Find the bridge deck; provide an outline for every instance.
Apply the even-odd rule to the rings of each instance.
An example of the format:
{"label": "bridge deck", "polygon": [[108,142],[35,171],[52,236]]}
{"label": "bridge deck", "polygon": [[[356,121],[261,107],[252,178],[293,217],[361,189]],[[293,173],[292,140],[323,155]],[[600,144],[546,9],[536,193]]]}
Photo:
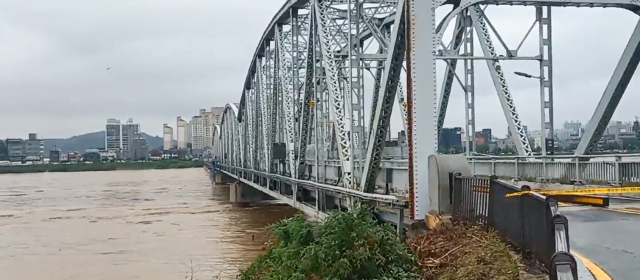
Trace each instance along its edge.
{"label": "bridge deck", "polygon": [[640,206],[640,201],[622,200],[614,200],[611,207],[607,209],[583,206],[571,206],[563,207],[561,211],[570,221],[570,231],[571,249],[595,263],[608,273],[614,280],[636,280],[640,272],[640,243],[636,241],[640,240],[640,211],[627,211],[628,207]]}

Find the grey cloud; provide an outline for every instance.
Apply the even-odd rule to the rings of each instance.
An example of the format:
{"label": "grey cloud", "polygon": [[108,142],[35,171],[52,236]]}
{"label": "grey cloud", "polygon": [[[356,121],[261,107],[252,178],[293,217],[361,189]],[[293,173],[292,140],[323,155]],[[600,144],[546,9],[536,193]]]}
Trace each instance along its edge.
{"label": "grey cloud", "polygon": [[[191,117],[200,109],[238,101],[241,89],[252,54],[265,27],[282,4],[284,0],[199,0],[177,1],[170,0],[142,1],[33,0],[29,1],[0,1],[0,137],[23,137],[29,132],[37,132],[46,137],[64,137],[103,129],[106,118],[114,117],[123,119],[134,117],[149,134],[160,134],[161,123],[176,121],[175,116]],[[556,127],[569,118],[586,122],[590,117],[637,20],[637,16],[620,10],[554,8],[554,60]],[[536,81],[514,76],[512,71],[538,72],[536,62],[504,62],[503,66],[523,122],[532,129],[539,127],[539,95]],[[476,62],[477,128],[493,127],[499,135],[506,133],[506,123],[484,62]],[[487,10],[489,17],[511,48],[515,48],[533,21],[533,7],[492,7]],[[633,119],[640,97],[634,94],[640,86],[634,79],[614,118]],[[464,120],[462,91],[456,86],[452,95],[446,126],[462,126]],[[537,54],[537,39],[533,33],[522,48],[521,53]],[[396,111],[392,120],[396,132],[402,127]]]}
{"label": "grey cloud", "polygon": [[159,134],[162,123],[175,121],[175,116],[180,115],[188,117],[197,114],[198,109],[237,101],[250,59],[256,44],[267,23],[282,4],[281,0],[241,1],[200,0],[180,1],[88,1],[74,0],[53,1],[42,0],[38,1],[4,1],[0,3],[0,79],[2,109],[0,113],[0,137],[21,137],[30,132],[37,132],[46,137],[64,137],[103,129],[106,118],[114,117],[124,119],[132,116],[149,134]]}

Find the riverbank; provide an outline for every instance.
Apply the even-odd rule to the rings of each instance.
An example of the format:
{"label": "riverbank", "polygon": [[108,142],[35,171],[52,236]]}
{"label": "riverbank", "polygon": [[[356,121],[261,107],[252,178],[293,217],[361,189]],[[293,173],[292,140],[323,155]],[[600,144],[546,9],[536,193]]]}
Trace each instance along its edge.
{"label": "riverbank", "polygon": [[399,241],[392,226],[378,224],[368,210],[333,213],[322,225],[308,222],[301,216],[279,222],[270,228],[272,239],[266,246],[266,252],[255,260],[253,264],[241,272],[239,279],[244,280],[273,279],[425,279],[429,280],[442,279],[500,279],[509,280],[538,278],[523,277],[523,264],[519,257],[511,252],[508,247],[495,232],[489,231],[485,228],[471,225],[458,225],[438,232],[432,231],[406,242]]}
{"label": "riverbank", "polygon": [[0,174],[38,173],[47,172],[76,172],[99,171],[133,170],[167,169],[176,169],[202,167],[205,164],[201,161],[188,161],[166,160],[161,160],[159,161],[137,162],[119,162],[97,163],[48,164],[15,165],[9,166],[0,166]]}

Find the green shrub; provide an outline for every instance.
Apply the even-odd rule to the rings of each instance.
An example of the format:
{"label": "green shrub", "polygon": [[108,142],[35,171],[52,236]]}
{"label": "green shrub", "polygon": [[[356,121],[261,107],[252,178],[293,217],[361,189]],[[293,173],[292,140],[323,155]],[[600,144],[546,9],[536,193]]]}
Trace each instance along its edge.
{"label": "green shrub", "polygon": [[415,269],[417,264],[417,259],[403,243],[397,239],[394,229],[387,225],[379,225],[374,221],[371,212],[365,209],[359,209],[347,212],[335,212],[322,224],[314,224],[306,221],[304,217],[300,215],[293,218],[281,221],[270,227],[272,239],[265,254],[258,257],[253,264],[240,274],[239,279],[243,280],[310,279],[350,280],[371,279],[418,279]]}

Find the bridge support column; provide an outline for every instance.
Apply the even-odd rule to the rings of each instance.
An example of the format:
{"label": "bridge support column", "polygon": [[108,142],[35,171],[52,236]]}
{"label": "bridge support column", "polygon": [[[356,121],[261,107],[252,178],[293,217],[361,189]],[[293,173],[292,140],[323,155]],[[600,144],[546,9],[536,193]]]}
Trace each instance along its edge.
{"label": "bridge support column", "polygon": [[248,185],[238,181],[230,185],[230,202],[235,203],[246,203],[259,202],[265,200],[272,200],[273,198],[254,188]]}
{"label": "bridge support column", "polygon": [[437,119],[437,111],[438,103],[436,76],[436,63],[435,50],[439,44],[436,34],[435,15],[436,1],[410,0],[408,4],[407,31],[408,36],[407,51],[407,132],[409,147],[409,180],[410,212],[413,220],[424,220],[427,212],[431,210],[434,197],[430,197],[430,177],[438,175],[429,173],[428,160],[430,155],[436,154],[438,144]]}
{"label": "bridge support column", "polygon": [[222,172],[216,172],[216,173],[214,176],[214,185],[224,185],[234,183],[235,181],[233,178],[227,175]]}

